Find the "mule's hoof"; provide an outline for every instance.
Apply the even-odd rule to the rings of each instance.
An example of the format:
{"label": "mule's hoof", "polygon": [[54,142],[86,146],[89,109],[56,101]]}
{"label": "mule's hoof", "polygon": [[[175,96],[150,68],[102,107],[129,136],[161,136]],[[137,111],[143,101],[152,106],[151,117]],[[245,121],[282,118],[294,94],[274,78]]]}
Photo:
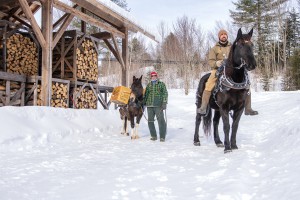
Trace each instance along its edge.
{"label": "mule's hoof", "polygon": [[129,133],[126,133],[127,136],[129,136]]}
{"label": "mule's hoof", "polygon": [[194,142],[194,146],[201,146],[200,142]]}
{"label": "mule's hoof", "polygon": [[139,139],[139,136],[135,135],[136,136],[131,136],[131,139]]}
{"label": "mule's hoof", "polygon": [[223,143],[217,143],[216,146],[219,147],[224,147]]}
{"label": "mule's hoof", "polygon": [[231,149],[233,150],[237,150],[238,148],[238,146],[236,145],[231,145]]}

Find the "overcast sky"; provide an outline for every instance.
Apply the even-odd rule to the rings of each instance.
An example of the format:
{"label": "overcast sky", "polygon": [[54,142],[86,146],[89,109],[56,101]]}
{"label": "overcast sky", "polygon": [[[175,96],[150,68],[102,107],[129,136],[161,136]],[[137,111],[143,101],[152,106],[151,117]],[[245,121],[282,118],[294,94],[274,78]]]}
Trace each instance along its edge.
{"label": "overcast sky", "polygon": [[138,23],[152,32],[157,32],[157,27],[160,22],[163,21],[171,27],[174,22],[179,18],[185,15],[192,19],[196,19],[197,24],[201,26],[203,30],[211,30],[215,25],[216,21],[220,21],[225,22],[230,20],[229,9],[234,9],[234,5],[232,4],[232,0],[186,0],[182,1],[168,0],[127,0],[128,8],[130,8],[131,15],[135,18]]}

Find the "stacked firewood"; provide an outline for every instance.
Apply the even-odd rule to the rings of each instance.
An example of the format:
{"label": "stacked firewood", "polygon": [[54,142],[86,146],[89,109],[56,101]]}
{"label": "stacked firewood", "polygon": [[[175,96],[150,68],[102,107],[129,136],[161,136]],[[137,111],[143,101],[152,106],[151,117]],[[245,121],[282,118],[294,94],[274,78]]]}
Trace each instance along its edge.
{"label": "stacked firewood", "polygon": [[[79,109],[96,109],[97,107],[97,98],[94,93],[93,90],[86,88],[85,89],[84,88],[76,99],[76,104],[74,106]],[[77,88],[73,90],[76,95],[80,90],[80,88]]]}
{"label": "stacked firewood", "polygon": [[89,40],[85,38],[81,45],[81,48],[77,48],[76,51],[76,55],[77,55],[76,59],[77,71],[77,78],[86,80],[97,81],[98,75],[98,62],[97,53],[92,41]]}
{"label": "stacked firewood", "polygon": [[51,106],[54,107],[58,107],[67,108],[68,106],[68,86],[67,84],[57,83],[57,82],[52,84],[52,93]]}
{"label": "stacked firewood", "polygon": [[8,72],[27,75],[37,75],[38,71],[38,56],[37,47],[35,43],[30,40],[30,38],[17,33],[8,38],[6,48],[7,46],[7,54],[6,58],[7,64],[7,72]]}
{"label": "stacked firewood", "polygon": [[[52,93],[51,102],[51,106],[54,107],[68,108],[68,85],[66,84],[59,83],[55,82],[57,83],[52,83]],[[39,83],[37,86],[37,106],[41,106],[42,104],[41,90],[41,86]],[[28,85],[27,87],[27,91],[30,90],[33,85]],[[29,105],[33,105],[33,99],[27,104]],[[34,96],[33,98],[35,98]]]}

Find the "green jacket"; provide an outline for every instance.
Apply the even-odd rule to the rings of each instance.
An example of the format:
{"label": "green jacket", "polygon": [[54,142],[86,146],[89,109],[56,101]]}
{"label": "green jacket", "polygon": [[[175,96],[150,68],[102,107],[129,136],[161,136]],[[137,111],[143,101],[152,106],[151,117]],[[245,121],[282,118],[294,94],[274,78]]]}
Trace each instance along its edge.
{"label": "green jacket", "polygon": [[231,44],[229,41],[225,48],[218,43],[220,42],[217,42],[214,47],[213,46],[209,52],[209,54],[208,59],[209,57],[208,63],[212,70],[213,69],[217,69],[216,63],[218,60],[222,60],[228,57],[231,46]]}
{"label": "green jacket", "polygon": [[167,104],[168,98],[168,93],[166,87],[166,85],[162,82],[158,80],[157,81],[154,85],[151,81],[148,85],[147,85],[144,97],[144,104],[148,107],[160,107],[163,103]]}

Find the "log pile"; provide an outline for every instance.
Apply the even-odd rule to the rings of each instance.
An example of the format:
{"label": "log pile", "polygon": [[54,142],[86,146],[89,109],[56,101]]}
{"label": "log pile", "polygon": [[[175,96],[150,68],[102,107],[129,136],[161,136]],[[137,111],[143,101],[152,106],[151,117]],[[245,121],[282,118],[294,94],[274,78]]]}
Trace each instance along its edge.
{"label": "log pile", "polygon": [[92,41],[89,40],[85,38],[81,45],[82,48],[77,48],[76,51],[76,56],[77,74],[77,78],[80,79],[86,80],[97,81],[98,75],[98,56],[95,48]]}
{"label": "log pile", "polygon": [[83,89],[79,95],[80,89],[81,88],[74,88],[73,94],[79,94],[76,99],[74,107],[80,109],[96,109],[97,107],[97,98],[94,93],[93,90],[87,88],[87,87]]}
{"label": "log pile", "polygon": [[[55,82],[52,83],[52,88],[51,107],[69,108],[68,107],[68,101],[69,95],[68,97],[69,91],[69,85],[67,84]],[[40,106],[42,105],[41,90],[41,86],[39,83],[36,88],[37,92],[36,93],[36,97],[34,94],[32,97],[27,103],[26,105],[31,105]],[[34,85],[35,84],[27,84],[26,89],[28,91],[30,91]]]}
{"label": "log pile", "polygon": [[7,72],[8,72],[27,75],[37,75],[38,73],[38,56],[37,47],[35,43],[31,41],[31,39],[18,33],[16,33],[8,38],[6,47],[7,49],[7,54],[6,58],[7,66]]}
{"label": "log pile", "polygon": [[68,108],[68,96],[69,92],[68,91],[69,89],[67,84],[59,83],[58,84],[57,82],[52,84],[52,93],[51,106],[54,107]]}
{"label": "log pile", "polygon": [[53,77],[56,78],[65,79],[73,81],[87,81],[93,83],[97,82],[98,78],[98,56],[97,45],[101,42],[96,38],[92,37],[75,30],[66,31],[53,50]]}

